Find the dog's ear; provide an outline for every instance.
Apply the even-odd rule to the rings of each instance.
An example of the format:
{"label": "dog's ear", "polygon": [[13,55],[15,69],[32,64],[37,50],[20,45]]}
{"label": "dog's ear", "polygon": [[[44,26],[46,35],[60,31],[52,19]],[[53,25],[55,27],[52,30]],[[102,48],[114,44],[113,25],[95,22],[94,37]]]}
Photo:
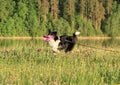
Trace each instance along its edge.
{"label": "dog's ear", "polygon": [[49,30],[48,28],[48,34],[52,33],[51,32],[50,28]]}
{"label": "dog's ear", "polygon": [[54,34],[57,35],[57,32],[55,30]]}

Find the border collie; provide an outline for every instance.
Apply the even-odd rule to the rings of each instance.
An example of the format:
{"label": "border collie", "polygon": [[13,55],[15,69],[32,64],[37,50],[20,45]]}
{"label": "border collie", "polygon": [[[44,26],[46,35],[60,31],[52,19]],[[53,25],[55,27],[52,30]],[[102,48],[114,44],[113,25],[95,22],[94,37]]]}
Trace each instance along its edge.
{"label": "border collie", "polygon": [[72,51],[76,43],[77,39],[77,36],[81,33],[79,32],[72,33],[74,34],[71,36],[66,35],[66,34],[59,37],[58,36],[56,31],[51,32],[51,30],[48,30],[48,35],[47,36],[43,36],[43,39],[48,42],[54,53],[55,52],[59,52],[60,50],[64,50],[65,52],[66,53],[71,51],[71,49]]}

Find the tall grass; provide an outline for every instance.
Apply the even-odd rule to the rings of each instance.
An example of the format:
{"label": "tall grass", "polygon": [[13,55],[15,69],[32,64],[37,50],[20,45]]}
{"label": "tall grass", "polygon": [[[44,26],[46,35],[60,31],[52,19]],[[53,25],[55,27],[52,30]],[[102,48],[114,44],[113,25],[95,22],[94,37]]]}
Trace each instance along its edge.
{"label": "tall grass", "polygon": [[0,55],[0,84],[3,85],[115,85],[120,84],[120,53],[118,52],[110,52],[82,47],[78,45],[77,45],[73,51],[73,52],[65,54],[64,52],[59,53],[56,55],[54,55],[45,42],[39,41],[41,42],[35,41],[27,41],[26,43],[21,41],[21,43],[10,43],[13,45],[9,46],[5,45],[7,46],[1,48]]}

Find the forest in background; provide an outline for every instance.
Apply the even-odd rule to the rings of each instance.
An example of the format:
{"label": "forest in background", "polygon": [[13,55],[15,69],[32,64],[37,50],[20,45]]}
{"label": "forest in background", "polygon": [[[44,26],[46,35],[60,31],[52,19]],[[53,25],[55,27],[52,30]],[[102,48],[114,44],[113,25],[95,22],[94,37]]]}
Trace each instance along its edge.
{"label": "forest in background", "polygon": [[49,29],[58,31],[59,34],[63,34],[66,33],[70,34],[74,32],[75,31],[79,31],[81,32],[81,36],[109,36],[111,37],[120,36],[120,0],[0,0],[0,36],[41,36],[47,33],[48,28]]}

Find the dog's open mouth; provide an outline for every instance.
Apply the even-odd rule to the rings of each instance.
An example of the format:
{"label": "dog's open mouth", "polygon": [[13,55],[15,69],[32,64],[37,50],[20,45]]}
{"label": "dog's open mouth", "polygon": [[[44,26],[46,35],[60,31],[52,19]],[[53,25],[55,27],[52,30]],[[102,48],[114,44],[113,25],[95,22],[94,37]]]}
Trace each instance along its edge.
{"label": "dog's open mouth", "polygon": [[43,40],[48,41],[49,41],[55,38],[51,35],[47,35],[49,36],[43,36]]}

